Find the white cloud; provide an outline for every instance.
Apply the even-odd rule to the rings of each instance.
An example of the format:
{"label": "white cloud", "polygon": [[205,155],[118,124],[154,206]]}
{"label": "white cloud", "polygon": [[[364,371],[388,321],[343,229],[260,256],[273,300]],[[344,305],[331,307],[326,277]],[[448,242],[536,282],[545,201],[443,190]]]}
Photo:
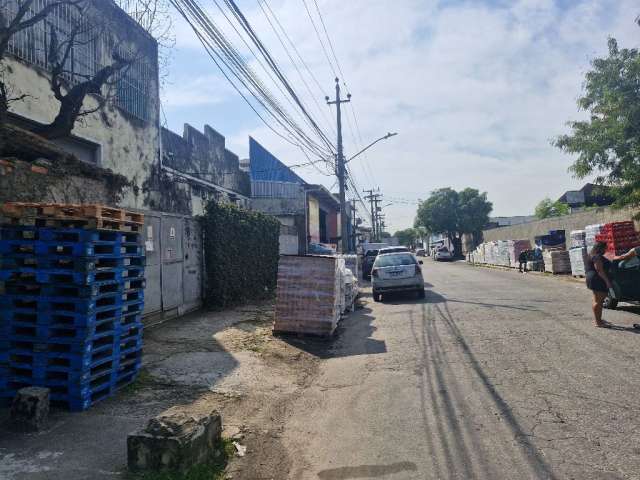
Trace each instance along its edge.
{"label": "white cloud", "polygon": [[[582,116],[575,103],[591,58],[606,53],[606,37],[618,37],[623,46],[638,46],[639,28],[633,23],[640,9],[633,0],[583,0],[579,1],[523,0],[509,2],[453,1],[324,0],[319,2],[352,94],[365,144],[389,131],[398,131],[400,135],[373,147],[366,157],[353,161],[352,168],[361,189],[377,186],[391,198],[425,198],[431,190],[446,186],[461,188],[472,186],[488,193],[498,215],[528,214],[543,196],[557,197],[565,190],[582,184],[566,172],[572,160],[550,145],[550,139],[566,130],[565,121]],[[333,92],[333,76],[300,0],[269,2],[325,91],[314,90],[320,104],[325,92]],[[251,134],[287,163],[300,163],[305,157],[255,119],[246,107],[247,123],[235,133],[224,125],[213,126],[228,133],[228,145],[242,156],[247,156],[247,134]],[[326,126],[259,9],[245,12],[315,116]],[[393,230],[411,225],[416,206],[399,204],[389,208],[387,218]],[[198,109],[198,95],[184,91],[168,94],[169,101]],[[182,29],[177,44],[191,55],[205,55]],[[331,186],[334,181],[311,168],[300,171],[306,179]],[[352,142],[351,121],[345,121],[345,146],[348,156],[360,148]],[[206,97],[210,103],[220,99],[221,82],[212,82]],[[206,71],[185,72],[194,76],[210,77],[215,66]],[[233,31],[227,28],[228,34],[241,47]],[[222,26],[225,20],[218,15],[215,20]]]}

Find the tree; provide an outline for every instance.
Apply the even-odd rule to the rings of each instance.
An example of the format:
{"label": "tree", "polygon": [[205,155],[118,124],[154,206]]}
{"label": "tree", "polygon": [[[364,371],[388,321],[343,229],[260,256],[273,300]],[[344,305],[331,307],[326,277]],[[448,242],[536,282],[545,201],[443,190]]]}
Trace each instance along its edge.
{"label": "tree", "polygon": [[[15,96],[5,74],[6,68],[5,61],[13,36],[30,29],[41,28],[46,46],[46,63],[51,89],[60,106],[52,124],[42,126],[36,130],[42,136],[50,139],[68,136],[79,119],[103,109],[116,95],[118,77],[123,75],[142,57],[133,45],[126,44],[113,36],[115,18],[105,13],[108,3],[101,0],[0,0],[0,127],[6,123],[9,107],[13,102],[26,100],[27,95]],[[119,4],[149,33],[154,34],[161,42],[169,38],[170,22],[165,0],[118,0]],[[72,55],[78,50],[86,50],[88,58],[93,58],[102,47],[107,50],[102,57],[102,64],[94,69],[86,66],[83,71],[74,70]],[[90,94],[98,100],[97,106],[87,107],[85,100]]]}
{"label": "tree", "polygon": [[404,246],[411,247],[415,246],[416,241],[418,234],[415,229],[411,228],[406,229],[395,232],[394,236],[398,239],[399,244]]}
{"label": "tree", "polygon": [[536,218],[541,219],[566,215],[570,214],[569,206],[565,203],[558,201],[553,201],[549,198],[545,198],[536,206],[535,210],[535,214]]}
{"label": "tree", "polygon": [[557,137],[552,143],[566,153],[578,155],[570,170],[578,178],[584,178],[597,173],[596,183],[611,186],[616,206],[640,206],[640,51],[636,49],[619,49],[616,39],[610,38],[608,42],[608,57],[592,60],[592,69],[586,73],[583,96],[578,99],[578,107],[589,114],[588,120],[568,122],[572,133]]}
{"label": "tree", "polygon": [[470,188],[458,192],[450,188],[443,188],[432,192],[429,198],[419,204],[415,225],[425,228],[429,232],[446,234],[457,255],[462,254],[462,234],[472,234],[475,239],[489,219],[489,215],[492,210],[492,204],[488,202],[486,193],[481,194],[478,190]]}

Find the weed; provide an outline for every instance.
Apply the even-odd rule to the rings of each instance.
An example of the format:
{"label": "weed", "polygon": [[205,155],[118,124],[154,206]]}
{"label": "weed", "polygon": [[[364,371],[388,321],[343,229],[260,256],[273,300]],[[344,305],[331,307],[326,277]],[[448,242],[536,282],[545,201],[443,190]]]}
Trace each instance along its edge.
{"label": "weed", "polygon": [[137,392],[156,383],[156,379],[151,375],[147,369],[142,368],[139,373],[135,381],[124,388],[122,392],[126,394],[132,394]]}
{"label": "weed", "polygon": [[223,480],[226,466],[229,460],[234,455],[235,449],[231,439],[222,439],[220,451],[221,453],[216,460],[205,464],[194,465],[185,472],[149,472],[137,474],[130,473],[125,476],[126,480]]}

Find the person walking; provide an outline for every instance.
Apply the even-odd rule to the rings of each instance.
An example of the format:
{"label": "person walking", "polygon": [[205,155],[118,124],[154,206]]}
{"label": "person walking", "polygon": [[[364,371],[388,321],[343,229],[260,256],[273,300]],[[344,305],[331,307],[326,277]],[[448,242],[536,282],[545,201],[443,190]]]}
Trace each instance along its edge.
{"label": "person walking", "polygon": [[521,273],[525,273],[528,271],[527,267],[527,263],[529,254],[529,250],[525,250],[520,253],[518,258],[519,264],[519,272]]}
{"label": "person walking", "polygon": [[586,285],[593,293],[593,301],[592,308],[596,327],[604,328],[609,327],[608,323],[602,320],[603,303],[610,291],[615,298],[612,282],[609,277],[608,273],[611,263],[604,255],[607,245],[605,242],[597,242],[592,249],[586,267]]}

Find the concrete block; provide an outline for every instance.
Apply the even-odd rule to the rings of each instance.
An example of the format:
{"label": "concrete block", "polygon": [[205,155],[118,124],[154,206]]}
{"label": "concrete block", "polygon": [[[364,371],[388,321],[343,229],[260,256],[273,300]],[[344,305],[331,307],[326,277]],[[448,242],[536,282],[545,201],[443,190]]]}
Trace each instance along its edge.
{"label": "concrete block", "polygon": [[149,421],[146,428],[138,432],[130,434],[127,439],[128,468],[132,471],[184,471],[193,465],[205,463],[214,459],[216,450],[221,439],[222,424],[221,417],[215,410],[205,414],[188,412],[187,407],[180,406],[171,408]]}
{"label": "concrete block", "polygon": [[38,387],[27,387],[19,390],[14,398],[11,409],[11,425],[14,430],[24,432],[35,432],[43,430],[47,425],[49,410],[49,389]]}

